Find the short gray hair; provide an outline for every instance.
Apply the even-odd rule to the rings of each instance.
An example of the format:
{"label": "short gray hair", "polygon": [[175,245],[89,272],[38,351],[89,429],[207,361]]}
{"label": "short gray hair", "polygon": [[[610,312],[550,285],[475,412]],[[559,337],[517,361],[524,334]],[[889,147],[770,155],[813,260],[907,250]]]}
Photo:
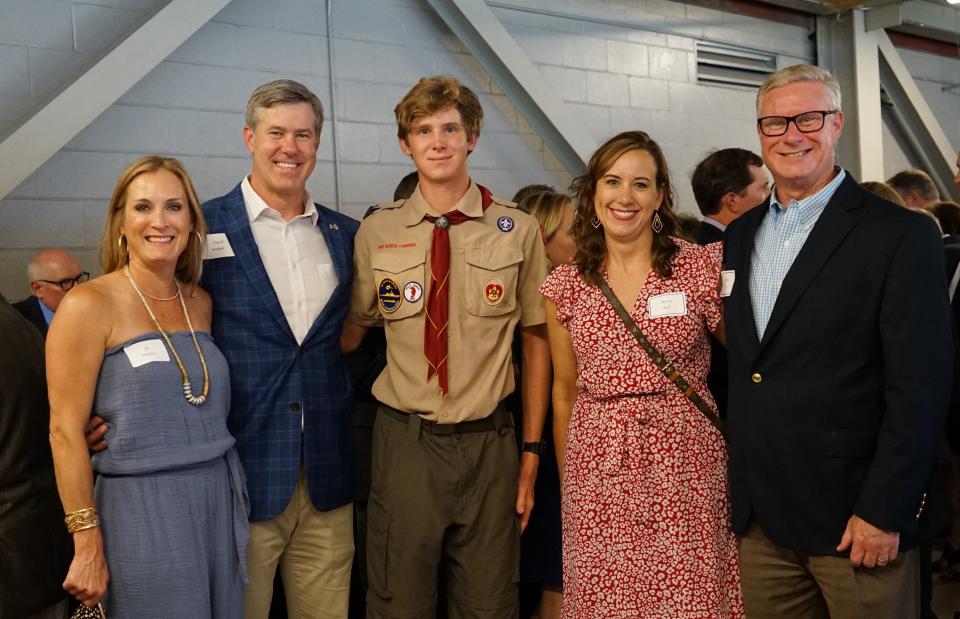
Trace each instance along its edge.
{"label": "short gray hair", "polygon": [[832,74],[825,69],[810,64],[799,64],[786,67],[775,72],[764,81],[757,94],[756,103],[757,110],[759,110],[763,96],[770,90],[793,83],[810,81],[822,83],[826,89],[833,110],[841,110],[841,92],[839,84]]}
{"label": "short gray hair", "polygon": [[250,128],[254,128],[257,120],[257,110],[281,104],[306,103],[310,104],[313,109],[315,120],[315,127],[317,138],[321,133],[324,117],[323,107],[318,97],[304,85],[296,81],[283,79],[269,82],[256,88],[250,96],[246,109],[245,122]]}

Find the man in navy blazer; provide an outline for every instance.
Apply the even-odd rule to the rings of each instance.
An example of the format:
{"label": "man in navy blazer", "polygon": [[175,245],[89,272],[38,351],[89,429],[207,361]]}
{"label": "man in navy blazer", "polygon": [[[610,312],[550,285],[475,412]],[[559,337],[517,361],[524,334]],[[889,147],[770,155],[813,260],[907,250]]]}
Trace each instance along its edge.
{"label": "man in navy blazer", "polygon": [[349,378],[340,351],[340,332],[351,295],[353,239],[359,223],[312,201],[304,186],[315,165],[323,114],[319,99],[303,85],[285,79],[258,86],[248,101],[244,139],[253,159],[253,172],[229,193],[202,205],[209,229],[202,283],[213,299],[213,334],[230,365],[232,396],[229,424],[247,475],[251,506],[251,538],[247,553],[250,582],[246,590],[246,618],[265,619],[269,613],[276,567],[280,565],[290,617],[346,617],[353,550],[351,421],[352,397]]}
{"label": "man in navy blazer", "polygon": [[726,231],[725,287],[733,287],[724,309],[730,369],[728,420],[733,529],[741,536],[740,558],[743,594],[748,617],[917,617],[919,612],[919,564],[915,542],[937,438],[947,409],[953,362],[942,248],[932,221],[864,191],[835,161],[834,151],[844,123],[838,83],[828,72],[807,64],[779,70],[762,85],[757,98],[758,130],[764,161],[776,182],[769,202],[737,219]]}

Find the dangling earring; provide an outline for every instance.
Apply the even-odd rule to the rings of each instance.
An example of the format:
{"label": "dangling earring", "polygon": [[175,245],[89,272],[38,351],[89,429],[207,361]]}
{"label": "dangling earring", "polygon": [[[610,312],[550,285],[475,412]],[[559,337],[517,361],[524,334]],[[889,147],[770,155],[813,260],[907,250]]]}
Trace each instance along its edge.
{"label": "dangling earring", "polygon": [[196,236],[201,247],[203,246],[204,242],[203,236],[197,230],[193,230]]}
{"label": "dangling earring", "polygon": [[658,211],[655,211],[652,220],[652,228],[655,234],[661,233],[663,229],[663,223]]}
{"label": "dangling earring", "polygon": [[126,264],[127,260],[127,249],[124,245],[125,237],[122,233],[118,238],[118,248],[123,258],[122,264]]}
{"label": "dangling earring", "polygon": [[601,226],[601,222],[597,215],[594,215],[591,220],[591,224],[595,229],[599,229]]}

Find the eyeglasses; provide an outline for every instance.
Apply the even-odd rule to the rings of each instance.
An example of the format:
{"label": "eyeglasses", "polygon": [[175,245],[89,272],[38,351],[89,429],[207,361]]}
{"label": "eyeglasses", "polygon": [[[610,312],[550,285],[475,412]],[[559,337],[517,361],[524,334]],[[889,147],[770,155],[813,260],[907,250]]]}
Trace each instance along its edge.
{"label": "eyeglasses", "polygon": [[66,278],[58,281],[44,280],[36,280],[36,281],[53,285],[59,287],[64,292],[71,290],[76,285],[89,281],[90,277],[90,273],[86,272],[82,272],[74,278]]}
{"label": "eyeglasses", "polygon": [[769,116],[758,119],[757,123],[763,135],[770,137],[780,136],[786,133],[789,125],[792,121],[800,133],[812,133],[823,129],[826,115],[835,114],[839,110],[829,111],[812,111],[788,117],[782,116]]}

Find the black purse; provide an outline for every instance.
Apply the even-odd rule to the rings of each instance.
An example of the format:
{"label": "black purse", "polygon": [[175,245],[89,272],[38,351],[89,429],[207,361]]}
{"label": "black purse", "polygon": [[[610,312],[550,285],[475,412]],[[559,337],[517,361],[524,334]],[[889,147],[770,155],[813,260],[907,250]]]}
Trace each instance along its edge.
{"label": "black purse", "polygon": [[661,371],[696,408],[723,434],[725,430],[723,420],[711,410],[708,404],[684,378],[678,369],[652,344],[620,302],[604,279],[597,277],[597,285],[627,328],[634,336],[642,348]]}
{"label": "black purse", "polygon": [[72,615],[70,619],[106,619],[106,614],[102,603],[98,603],[96,606],[92,607],[87,606],[81,603]]}

